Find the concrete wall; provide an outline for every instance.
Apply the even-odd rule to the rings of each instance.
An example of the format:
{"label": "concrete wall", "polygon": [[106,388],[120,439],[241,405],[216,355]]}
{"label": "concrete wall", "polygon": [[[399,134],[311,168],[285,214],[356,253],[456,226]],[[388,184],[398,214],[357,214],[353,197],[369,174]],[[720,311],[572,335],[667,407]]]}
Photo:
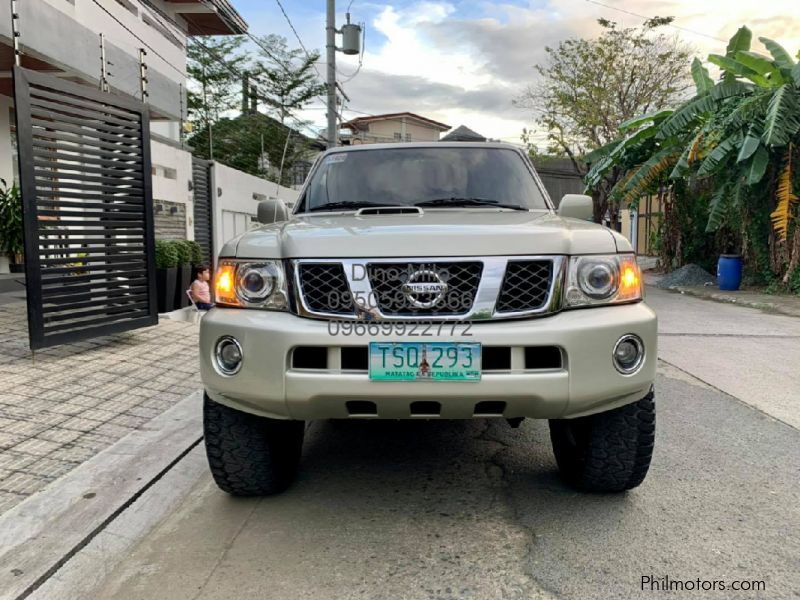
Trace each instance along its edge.
{"label": "concrete wall", "polygon": [[12,150],[10,125],[10,115],[11,99],[7,97],[0,95],[0,178],[6,181],[9,186],[14,181],[15,177],[12,160]]}
{"label": "concrete wall", "polygon": [[[143,45],[90,0],[77,0],[74,4],[66,0],[36,0],[17,3],[20,16],[20,42],[24,51],[94,84],[100,79],[99,33],[106,35],[106,60],[113,64],[108,67],[110,86],[119,92],[140,98],[138,49]],[[175,44],[141,20],[141,14],[154,14],[135,0],[126,0],[137,7],[137,17],[115,0],[98,0],[166,60],[151,52],[147,54],[149,103],[158,113],[170,119],[180,120],[182,84],[185,92],[185,38],[174,27],[170,28],[180,43]],[[0,43],[10,44],[9,2],[0,2]]]}
{"label": "concrete wall", "polygon": [[213,163],[212,175],[214,234],[214,248],[221,249],[226,241],[257,225],[256,220],[258,203],[269,198],[278,198],[286,202],[294,203],[298,197],[298,191],[278,185],[274,183],[236,170],[220,163]]}
{"label": "concrete wall", "polygon": [[[151,146],[152,180],[154,207],[161,202],[176,203],[184,207],[176,213],[170,213],[171,205],[166,205],[162,211],[165,217],[169,211],[173,222],[179,212],[183,216],[185,233],[180,239],[194,240],[193,205],[193,197],[189,184],[192,179],[192,159],[190,153],[171,144],[152,139]],[[160,236],[169,239],[176,239],[175,223],[171,224],[169,235]]]}
{"label": "concrete wall", "polygon": [[[175,82],[185,81],[186,47],[186,23],[179,17],[172,17],[181,27],[177,27],[137,0],[123,0],[121,4],[115,0],[98,0],[100,4],[140,38],[161,55],[164,59],[149,52],[147,58],[148,65]],[[107,40],[138,60],[138,49],[143,45],[92,0],[76,0],[74,3],[68,0],[43,0],[96,34],[103,32]],[[168,13],[168,6],[159,0],[151,0],[161,10]],[[175,40],[169,40],[157,27],[164,28]],[[23,42],[25,35],[24,23],[21,27]],[[173,66],[178,68],[179,72]]]}

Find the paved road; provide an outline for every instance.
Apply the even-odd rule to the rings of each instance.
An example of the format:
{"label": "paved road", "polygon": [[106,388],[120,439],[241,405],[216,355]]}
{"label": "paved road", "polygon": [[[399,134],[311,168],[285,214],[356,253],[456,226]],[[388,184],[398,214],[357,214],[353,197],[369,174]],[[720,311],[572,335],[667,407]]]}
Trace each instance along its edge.
{"label": "paved road", "polygon": [[143,598],[476,598],[625,598],[654,596],[640,589],[642,576],[688,580],[765,580],[765,593],[693,592],[694,597],[745,598],[799,598],[800,585],[800,444],[797,366],[800,362],[800,320],[653,291],[648,299],[660,313],[663,363],[657,381],[658,426],[657,451],[648,480],[635,491],[622,495],[582,495],[564,486],[557,477],[544,422],[527,422],[515,431],[502,422],[317,422],[309,429],[300,480],[288,493],[271,499],[237,500],[218,492],[205,472],[183,503],[133,550],[129,558],[109,575],[98,598]]}

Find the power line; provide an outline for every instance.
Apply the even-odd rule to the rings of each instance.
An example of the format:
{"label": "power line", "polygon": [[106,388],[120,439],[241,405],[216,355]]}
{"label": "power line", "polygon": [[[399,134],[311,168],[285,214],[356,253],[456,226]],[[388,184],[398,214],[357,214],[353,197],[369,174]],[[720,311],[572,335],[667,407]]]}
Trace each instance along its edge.
{"label": "power line", "polygon": [[183,77],[185,77],[185,73],[176,67],[162,55],[148,44],[121,21],[97,0],[92,0],[96,5],[131,35],[140,42],[157,57],[158,57]]}
{"label": "power line", "polygon": [[[230,72],[237,80],[242,80],[244,75],[219,56],[217,53],[196,38],[193,38],[192,42],[197,44],[206,51],[208,55]],[[312,127],[308,124],[302,122],[293,115],[287,114],[286,116],[290,118],[297,127],[307,129],[313,131],[315,135],[320,135],[320,131]],[[276,108],[265,93],[256,85],[252,86],[259,92],[258,97],[263,100],[269,103]],[[253,79],[257,84],[259,80]]]}
{"label": "power line", "polygon": [[[643,19],[645,21],[651,20],[651,17],[613,6],[594,0],[587,0],[585,1],[611,10],[623,13]],[[667,25],[674,29],[711,39],[723,43],[727,43],[727,40],[723,40],[714,36],[676,25],[671,23]]]}
{"label": "power line", "polygon": [[[280,9],[284,17],[295,36],[298,42],[309,60],[311,60],[311,56],[309,52],[303,42],[298,32],[287,13],[281,1],[282,0],[275,0]],[[315,70],[320,78],[322,78],[321,74],[314,63],[312,63]]]}

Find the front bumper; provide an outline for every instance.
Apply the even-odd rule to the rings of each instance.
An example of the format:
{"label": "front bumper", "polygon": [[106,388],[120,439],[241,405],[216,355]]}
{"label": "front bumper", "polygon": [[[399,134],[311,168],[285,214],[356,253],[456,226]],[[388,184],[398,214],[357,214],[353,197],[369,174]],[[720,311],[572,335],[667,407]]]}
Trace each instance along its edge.
{"label": "front bumper", "polygon": [[[200,341],[201,375],[206,391],[213,400],[239,410],[273,418],[306,420],[355,416],[346,403],[353,401],[375,402],[377,418],[398,419],[416,417],[410,403],[421,401],[438,402],[441,408],[437,415],[425,414],[425,418],[465,419],[484,415],[475,411],[479,402],[503,402],[503,417],[568,418],[604,411],[641,399],[649,390],[655,378],[657,327],[656,315],[644,302],[634,304],[567,311],[544,318],[473,323],[468,337],[448,337],[449,327],[439,336],[425,338],[406,336],[332,335],[327,321],[302,318],[288,313],[243,309],[213,308],[201,321]],[[368,345],[370,341],[454,341],[479,342],[486,346],[511,347],[511,364],[508,370],[483,372],[481,382],[447,382],[439,381],[393,382],[370,381],[367,372],[341,369],[340,348]],[[632,332],[644,341],[646,355],[640,370],[632,375],[622,375],[612,365],[612,351],[618,338]],[[244,359],[240,371],[232,377],[221,376],[212,364],[216,340],[225,335],[236,337],[242,347]],[[527,346],[558,346],[562,354],[562,368],[526,370],[521,349]],[[325,347],[330,359],[325,369],[298,369],[291,366],[292,349],[299,346]]]}

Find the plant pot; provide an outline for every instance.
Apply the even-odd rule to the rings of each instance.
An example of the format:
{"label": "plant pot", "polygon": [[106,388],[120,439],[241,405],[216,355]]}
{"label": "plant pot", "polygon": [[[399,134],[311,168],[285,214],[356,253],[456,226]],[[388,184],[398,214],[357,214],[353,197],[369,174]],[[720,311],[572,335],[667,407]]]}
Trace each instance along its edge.
{"label": "plant pot", "polygon": [[190,265],[184,265],[177,268],[177,279],[175,291],[175,304],[176,308],[182,308],[189,305],[189,300],[186,292],[189,288],[192,282],[193,267]]}
{"label": "plant pot", "polygon": [[176,309],[175,303],[177,272],[177,268],[174,267],[170,268],[156,268],[157,305],[159,313],[169,312]]}
{"label": "plant pot", "polygon": [[719,257],[717,268],[717,274],[718,286],[720,290],[729,291],[734,291],[738,290],[741,284],[743,264],[742,256],[738,255],[732,255],[724,254]]}

